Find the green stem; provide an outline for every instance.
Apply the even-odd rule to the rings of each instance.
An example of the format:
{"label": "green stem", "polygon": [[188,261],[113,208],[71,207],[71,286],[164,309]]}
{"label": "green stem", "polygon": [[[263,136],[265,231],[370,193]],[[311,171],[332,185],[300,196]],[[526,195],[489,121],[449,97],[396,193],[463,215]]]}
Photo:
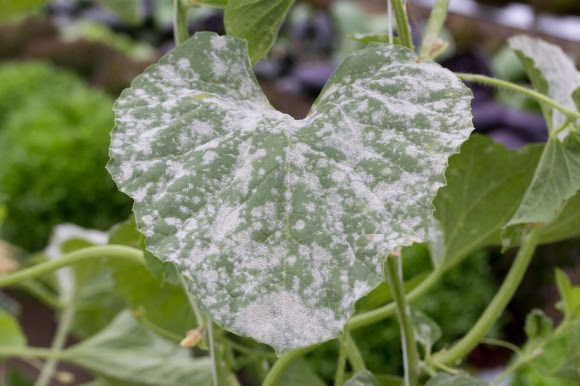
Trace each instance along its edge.
{"label": "green stem", "polygon": [[0,288],[8,286],[46,274],[62,267],[78,263],[87,260],[105,257],[112,258],[116,258],[128,260],[141,264],[145,264],[142,251],[136,248],[119,245],[104,245],[102,246],[94,246],[80,249],[64,255],[60,259],[47,261],[19,271],[17,271],[8,275],[0,276]]}
{"label": "green stem", "polygon": [[357,344],[348,330],[345,330],[344,334],[346,339],[346,352],[348,360],[355,373],[356,372],[363,371],[366,367],[363,356],[359,350]]}
{"label": "green stem", "polygon": [[342,335],[340,342],[339,357],[338,355],[337,367],[335,375],[335,379],[334,386],[342,386],[344,381],[344,373],[345,373],[347,346],[348,346],[346,336],[349,333],[345,330]]}
{"label": "green stem", "polygon": [[247,356],[251,356],[263,358],[275,359],[277,357],[274,353],[259,349],[252,349],[232,340],[227,340],[227,342],[231,347],[233,349]]}
{"label": "green stem", "polygon": [[53,351],[49,349],[28,347],[12,347],[0,346],[0,357],[7,357],[30,358],[38,358],[49,359],[53,358],[60,359],[64,359],[63,351]]}
{"label": "green stem", "polygon": [[432,10],[425,30],[422,44],[420,50],[420,57],[425,58],[432,59],[432,52],[433,44],[438,38],[440,32],[445,22],[447,16],[449,0],[436,0]]}
{"label": "green stem", "polygon": [[187,40],[189,36],[187,20],[187,6],[186,8],[181,0],[173,0],[173,22],[174,36],[175,44],[178,45],[182,43]]}
{"label": "green stem", "polygon": [[406,2],[405,0],[391,0],[392,7],[395,18],[396,23],[400,41],[401,45],[402,45],[414,51],[414,47],[412,39],[410,26],[405,6]]}
{"label": "green stem", "polygon": [[[395,314],[396,310],[396,303],[390,303],[386,305],[351,317],[346,327],[350,330],[360,328],[383,320]],[[407,302],[412,303],[428,291],[438,282],[445,270],[437,268],[428,275],[422,283],[408,293],[406,297]]]}
{"label": "green stem", "polygon": [[211,370],[213,386],[219,386],[217,369],[216,354],[216,347],[215,343],[214,336],[213,324],[211,320],[207,320],[207,328],[206,326],[208,336],[208,340],[209,350],[211,365]]}
{"label": "green stem", "polygon": [[54,309],[60,309],[64,308],[64,304],[55,296],[41,284],[36,281],[27,281],[25,282],[17,283],[16,285],[18,289],[22,289],[32,296],[39,300],[46,305]]}
{"label": "green stem", "polygon": [[507,276],[499,290],[478,321],[466,335],[448,350],[443,350],[432,356],[432,362],[442,364],[453,365],[459,360],[465,357],[482,339],[503,312],[505,308],[513,296],[521,281],[530,262],[538,242],[538,230],[533,228],[525,237],[512,266],[509,271]]}
{"label": "green stem", "polygon": [[198,326],[205,326],[205,320],[201,311],[199,307],[197,299],[190,293],[189,288],[189,283],[187,279],[182,275],[178,273],[178,276],[183,289],[188,299],[191,308],[194,314]]}
{"label": "green stem", "polygon": [[274,386],[286,368],[297,359],[314,349],[317,346],[310,346],[308,347],[294,350],[287,353],[278,359],[274,364],[268,373],[262,385],[263,386]]}
{"label": "green stem", "polygon": [[400,257],[391,255],[387,258],[386,267],[386,274],[397,309],[397,313],[401,330],[404,365],[405,365],[405,384],[408,386],[413,386],[418,384],[419,371],[420,369],[419,356],[410,314],[410,309],[406,301],[405,296],[404,287],[400,270]]}
{"label": "green stem", "polygon": [[[78,283],[74,283],[71,293],[71,297],[64,308],[59,321],[56,333],[51,346],[51,351],[56,352],[60,352],[63,348],[73,323],[76,312],[77,293],[76,288]],[[48,386],[56,369],[59,358],[53,357],[46,361],[38,378],[34,385],[35,386]]]}
{"label": "green stem", "polygon": [[141,322],[144,326],[158,335],[162,337],[175,343],[179,343],[183,338],[183,336],[180,336],[159,326],[152,322],[147,319],[146,315],[139,311],[133,312],[133,316]]}
{"label": "green stem", "polygon": [[557,136],[560,132],[567,128],[568,126],[571,122],[570,118],[567,118],[562,125],[557,128],[553,129],[550,134],[553,136]]}
{"label": "green stem", "polygon": [[476,82],[506,89],[525,95],[539,102],[550,106],[558,110],[571,119],[580,119],[580,113],[571,110],[554,100],[536,91],[529,88],[520,86],[516,84],[498,79],[481,75],[461,73],[455,73],[456,76],[465,81]]}

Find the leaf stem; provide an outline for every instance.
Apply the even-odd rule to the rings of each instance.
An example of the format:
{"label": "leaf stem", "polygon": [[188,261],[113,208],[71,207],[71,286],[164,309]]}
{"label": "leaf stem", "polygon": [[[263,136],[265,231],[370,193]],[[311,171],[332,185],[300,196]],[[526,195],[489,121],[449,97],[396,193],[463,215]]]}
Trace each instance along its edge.
{"label": "leaf stem", "polygon": [[0,346],[0,357],[8,357],[31,358],[39,358],[48,359],[53,358],[60,359],[64,359],[63,351],[54,351],[50,349],[29,347],[20,347]]}
{"label": "leaf stem", "polygon": [[187,18],[187,7],[183,4],[182,0],[173,0],[173,19],[174,39],[176,46],[182,43],[187,40],[189,36]]}
{"label": "leaf stem", "polygon": [[[351,330],[367,326],[367,325],[378,322],[391,316],[396,313],[396,304],[393,302],[375,309],[351,317],[346,327]],[[433,271],[415,288],[406,295],[406,300],[408,303],[412,303],[432,288],[439,280],[446,270],[442,269],[438,267]]]}
{"label": "leaf stem", "polygon": [[78,263],[87,260],[105,257],[129,260],[137,263],[144,264],[143,252],[139,249],[131,247],[119,245],[103,245],[99,246],[93,246],[77,250],[67,254],[56,260],[52,260],[38,264],[28,268],[17,271],[7,275],[0,276],[0,288],[8,286],[40,276],[53,271],[62,267]]}
{"label": "leaf stem", "polygon": [[178,273],[178,276],[183,289],[188,299],[191,308],[194,314],[198,326],[205,326],[205,321],[202,313],[200,309],[196,298],[190,293],[189,288],[189,284],[186,278],[182,275]]}
{"label": "leaf stem", "polygon": [[[75,282],[72,289],[70,298],[67,302],[63,310],[60,318],[55,336],[51,345],[51,351],[56,352],[60,352],[63,348],[73,323],[76,312],[77,294],[77,283]],[[46,361],[34,386],[48,386],[52,378],[58,364],[59,358],[55,357],[51,357]]]}
{"label": "leaf stem", "polygon": [[550,134],[553,136],[556,136],[561,132],[566,129],[571,122],[571,119],[568,117],[561,126],[552,130]]}
{"label": "leaf stem", "polygon": [[210,319],[207,323],[207,328],[209,344],[209,349],[211,364],[211,371],[213,386],[219,386],[217,370],[216,353],[215,343],[214,336],[213,324]]}
{"label": "leaf stem", "polygon": [[406,0],[391,0],[392,7],[395,18],[396,23],[401,45],[406,47],[413,51],[414,51],[414,47],[411,35],[411,31],[409,22],[406,10]]}
{"label": "leaf stem", "polygon": [[449,0],[436,0],[431,12],[424,34],[423,40],[420,49],[420,57],[431,59],[432,57],[432,49],[434,43],[438,37],[447,17]]}
{"label": "leaf stem", "polygon": [[268,373],[262,385],[263,386],[274,386],[279,378],[287,367],[292,363],[298,358],[313,350],[316,346],[309,346],[309,347],[293,350],[285,354],[276,361]]}
{"label": "leaf stem", "polygon": [[46,305],[54,309],[62,309],[65,305],[54,295],[50,291],[45,288],[45,286],[36,281],[27,281],[25,282],[20,282],[16,284],[16,288],[20,289],[39,300]]}
{"label": "leaf stem", "polygon": [[347,351],[347,347],[348,345],[347,340],[347,336],[348,332],[346,328],[341,337],[340,344],[339,355],[337,363],[337,367],[335,375],[335,379],[334,386],[342,386],[344,381],[344,376],[346,363]]}
{"label": "leaf stem", "polygon": [[419,371],[420,369],[419,356],[410,314],[410,309],[406,301],[405,296],[404,287],[400,270],[400,257],[391,255],[387,258],[386,267],[386,272],[387,280],[391,288],[392,295],[395,302],[398,317],[401,330],[403,356],[405,368],[405,382],[406,386],[413,386],[418,384]]}
{"label": "leaf stem", "polygon": [[457,77],[465,81],[476,82],[506,89],[525,95],[539,102],[550,106],[558,110],[571,119],[580,119],[580,113],[571,110],[554,100],[530,88],[520,86],[516,84],[502,80],[482,75],[461,73],[454,73]]}
{"label": "leaf stem", "polygon": [[433,355],[432,359],[433,363],[438,363],[452,365],[464,357],[478,344],[500,316],[518,288],[529,264],[539,240],[538,229],[532,229],[525,237],[512,266],[509,271],[502,285],[497,293],[477,322],[465,336],[449,349],[445,349]]}
{"label": "leaf stem", "polygon": [[359,350],[357,345],[350,332],[351,331],[345,330],[344,334],[346,339],[346,354],[349,362],[355,373],[356,372],[363,371],[366,367],[363,356]]}

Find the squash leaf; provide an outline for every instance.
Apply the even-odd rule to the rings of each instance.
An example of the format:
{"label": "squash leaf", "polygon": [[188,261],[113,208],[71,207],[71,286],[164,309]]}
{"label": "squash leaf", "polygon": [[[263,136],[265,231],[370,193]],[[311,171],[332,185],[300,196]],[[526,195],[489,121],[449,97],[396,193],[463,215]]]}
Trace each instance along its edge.
{"label": "squash leaf", "polygon": [[148,250],[163,260],[173,262],[192,283],[192,290],[204,311],[224,328],[274,346],[278,353],[337,337],[352,312],[354,303],[383,280],[382,265],[387,254],[412,243],[426,241],[434,194],[442,186],[448,157],[455,152],[472,130],[469,108],[471,93],[452,73],[433,62],[420,62],[414,53],[402,47],[373,43],[346,58],[330,79],[306,119],[298,120],[272,109],[253,75],[244,40],[199,32],[137,77],[116,103],[116,127],[112,135],[109,170],[121,190],[133,198],[137,225],[146,237]]}

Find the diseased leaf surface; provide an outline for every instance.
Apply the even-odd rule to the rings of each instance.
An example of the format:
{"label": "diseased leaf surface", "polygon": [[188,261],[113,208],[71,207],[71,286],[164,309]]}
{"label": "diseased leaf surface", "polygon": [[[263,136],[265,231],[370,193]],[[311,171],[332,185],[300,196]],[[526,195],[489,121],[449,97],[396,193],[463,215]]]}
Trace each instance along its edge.
{"label": "diseased leaf surface", "polygon": [[[553,99],[572,110],[576,110],[577,106],[573,99],[572,94],[580,85],[580,72],[577,71],[573,61],[557,46],[541,40],[522,35],[518,35],[509,39],[509,45],[515,51],[527,72],[534,87],[538,91],[549,96]],[[542,109],[549,127],[556,128],[563,124],[566,118],[562,113],[550,107],[543,105]]]}
{"label": "diseased leaf surface", "polygon": [[225,5],[224,22],[227,34],[239,38],[247,40],[249,55],[253,65],[265,56],[275,41],[278,31],[283,20],[293,3],[293,0],[228,0],[226,7]]}
{"label": "diseased leaf surface", "polygon": [[121,189],[134,199],[137,225],[147,238],[148,250],[164,260],[173,262],[192,281],[192,289],[204,311],[222,327],[273,346],[279,353],[336,337],[352,312],[355,301],[383,281],[381,265],[388,253],[413,242],[424,241],[432,212],[431,201],[442,183],[448,156],[454,153],[472,129],[469,108],[471,93],[453,74],[434,63],[418,61],[414,53],[401,47],[374,43],[346,58],[330,79],[307,118],[298,121],[273,109],[259,88],[248,59],[245,41],[199,32],[137,78],[115,105],[117,125],[112,137],[110,171]]}

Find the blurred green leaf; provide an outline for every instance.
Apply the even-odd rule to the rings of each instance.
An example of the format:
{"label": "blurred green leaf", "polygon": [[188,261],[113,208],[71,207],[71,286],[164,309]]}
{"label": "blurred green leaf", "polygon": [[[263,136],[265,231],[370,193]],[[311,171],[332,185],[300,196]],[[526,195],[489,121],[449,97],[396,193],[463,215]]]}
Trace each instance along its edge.
{"label": "blurred green leaf", "polygon": [[442,334],[441,328],[439,327],[437,323],[424,313],[415,309],[411,309],[411,319],[416,341],[424,346],[426,351],[430,351],[434,344],[441,338]]}
{"label": "blurred green leaf", "polygon": [[255,0],[251,1],[243,0],[229,0],[225,8],[224,21],[227,34],[236,37],[247,40],[248,44],[248,52],[253,65],[266,55],[276,39],[281,24],[293,3],[293,0]]}
{"label": "blurred green leaf", "polygon": [[34,381],[28,378],[20,369],[14,368],[6,369],[4,376],[4,383],[1,384],[4,386],[34,386]]}
{"label": "blurred green leaf", "polygon": [[26,15],[26,14],[39,9],[43,5],[47,3],[47,0],[0,0],[0,21],[4,21],[12,19],[17,17]]}
{"label": "blurred green leaf", "polygon": [[27,342],[26,338],[20,327],[20,326],[16,318],[4,310],[0,308],[0,346],[26,346]]}
{"label": "blurred green leaf", "polygon": [[320,386],[325,386],[326,384],[315,372],[307,361],[301,358],[295,361],[290,365],[286,369],[282,374],[276,384],[276,386],[293,386],[297,385]]}
{"label": "blurred green leaf", "polygon": [[356,373],[349,379],[344,383],[344,386],[380,386],[380,384],[376,377],[368,370],[363,370],[365,371],[360,371]]}
{"label": "blurred green leaf", "polygon": [[147,251],[145,244],[145,237],[137,228],[134,215],[132,213],[128,220],[116,225],[110,230],[109,244],[118,244],[132,246],[143,250],[147,268],[152,275],[163,284],[168,283],[176,286],[180,286],[180,280],[174,264],[162,261]]}
{"label": "blurred green leaf", "polygon": [[206,386],[211,384],[210,364],[208,358],[192,358],[187,350],[160,338],[146,329],[127,311],[123,311],[103,330],[92,337],[72,347],[64,352],[63,359],[91,370],[98,374],[127,382],[132,382],[155,386],[161,385],[168,386]]}
{"label": "blurred green leaf", "polygon": [[[196,326],[196,321],[185,293],[180,284],[176,285],[169,282],[161,282],[144,266],[127,261],[117,259],[107,262],[113,273],[115,291],[123,296],[127,301],[130,307],[138,312],[140,317],[178,336],[185,336],[185,333]],[[143,237],[137,230],[133,216],[127,221],[118,225],[111,231],[109,240],[110,244],[119,244],[139,247],[142,243]],[[170,263],[162,263],[167,270],[172,269],[175,273],[175,268]],[[153,257],[152,261],[158,260]]]}
{"label": "blurred green leaf", "polygon": [[[389,43],[389,35],[381,33],[355,33],[349,36],[353,39],[360,42],[365,44],[369,44],[373,42]],[[397,36],[393,36],[393,44],[399,44],[399,40]]]}
{"label": "blurred green leaf", "polygon": [[0,152],[2,159],[0,166],[0,196],[6,206],[6,219],[0,230],[0,237],[29,251],[37,251],[45,247],[52,230],[58,224],[73,223],[86,228],[105,229],[127,217],[130,212],[131,200],[117,189],[104,167],[108,158],[109,131],[113,126],[112,99],[104,93],[92,88],[76,75],[42,62],[21,62],[17,63],[5,63],[0,66]]}
{"label": "blurred green leaf", "polygon": [[560,269],[556,269],[555,274],[556,278],[556,282],[561,299],[559,304],[560,308],[564,314],[566,320],[575,319],[580,319],[580,286],[572,286],[569,277]]}
{"label": "blurred green leaf", "polygon": [[[67,303],[71,297],[71,291],[75,291],[76,311],[72,331],[78,337],[85,337],[90,336],[107,326],[125,305],[125,300],[113,291],[113,283],[112,273],[107,264],[108,259],[104,255],[102,258],[86,260],[63,269],[59,270],[54,274],[58,279],[61,301]],[[101,232],[82,228],[68,224],[55,227],[47,252],[56,259],[65,254],[106,241],[106,235]]]}
{"label": "blurred green leaf", "polygon": [[143,0],[94,0],[98,3],[104,7],[109,9],[115,13],[120,19],[130,24],[138,24],[142,19],[142,10],[141,8],[143,4]]}
{"label": "blurred green leaf", "polygon": [[516,386],[534,386],[538,385],[561,386],[570,386],[577,385],[577,382],[580,377],[580,320],[576,319],[564,325],[556,330],[554,334],[541,341],[533,340],[527,342],[523,349],[524,355],[528,355],[532,358],[526,366],[518,370],[515,375],[513,385]]}
{"label": "blurred green leaf", "polygon": [[444,373],[439,373],[433,378],[428,381],[424,386],[489,386],[489,384],[487,383],[472,377],[466,374],[452,375]]}
{"label": "blurred green leaf", "polygon": [[540,309],[534,309],[527,315],[525,325],[525,331],[528,339],[543,339],[547,337],[552,333],[553,329],[553,321]]}

